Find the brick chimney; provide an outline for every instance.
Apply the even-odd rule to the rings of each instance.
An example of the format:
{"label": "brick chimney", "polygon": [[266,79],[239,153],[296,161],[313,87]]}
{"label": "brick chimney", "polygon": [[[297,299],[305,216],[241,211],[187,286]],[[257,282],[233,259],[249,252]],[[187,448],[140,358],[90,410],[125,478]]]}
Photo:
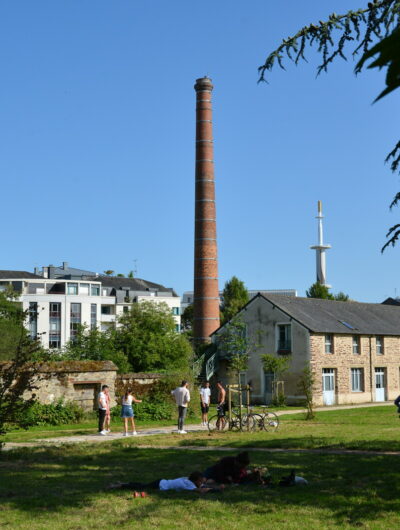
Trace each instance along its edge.
{"label": "brick chimney", "polygon": [[196,158],[195,181],[195,227],[194,262],[194,297],[193,301],[194,309],[193,336],[195,345],[211,341],[209,335],[220,326],[219,307],[218,270],[216,230],[216,218],[213,151],[211,94],[213,86],[210,78],[204,77],[196,80],[195,88],[196,92]]}

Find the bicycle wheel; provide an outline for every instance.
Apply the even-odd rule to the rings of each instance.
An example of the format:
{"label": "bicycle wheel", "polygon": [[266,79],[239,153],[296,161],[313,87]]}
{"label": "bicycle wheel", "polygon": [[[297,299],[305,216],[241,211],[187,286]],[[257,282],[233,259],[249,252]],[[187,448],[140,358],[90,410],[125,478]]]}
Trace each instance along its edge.
{"label": "bicycle wheel", "polygon": [[253,420],[253,430],[256,431],[261,431],[265,428],[264,423],[264,419],[262,415],[260,414],[252,414]]}
{"label": "bicycle wheel", "polygon": [[279,426],[279,417],[273,412],[267,412],[262,416],[264,416],[263,420],[264,430],[272,432],[277,430]]}
{"label": "bicycle wheel", "polygon": [[240,416],[233,413],[232,414],[231,420],[229,424],[229,429],[233,431],[237,431],[242,430],[240,418]]}
{"label": "bicycle wheel", "polygon": [[210,418],[208,422],[208,428],[210,432],[217,432],[221,431],[228,430],[229,422],[227,417],[225,416],[221,416],[215,415]]}
{"label": "bicycle wheel", "polygon": [[244,431],[255,431],[256,429],[256,422],[255,415],[251,413],[250,414],[246,414],[242,416],[242,421],[241,423],[243,432]]}

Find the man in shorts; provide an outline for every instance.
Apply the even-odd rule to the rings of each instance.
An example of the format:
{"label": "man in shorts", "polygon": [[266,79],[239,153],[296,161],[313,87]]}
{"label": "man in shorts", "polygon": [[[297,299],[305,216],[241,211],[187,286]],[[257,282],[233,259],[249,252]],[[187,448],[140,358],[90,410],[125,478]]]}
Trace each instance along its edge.
{"label": "man in shorts", "polygon": [[211,392],[210,385],[208,381],[204,382],[200,390],[200,401],[202,417],[202,425],[207,427],[208,423],[208,414],[210,402]]}
{"label": "man in shorts", "polygon": [[226,391],[223,386],[221,381],[217,381],[218,398],[217,399],[217,409],[218,419],[216,425],[217,429],[223,429],[227,420],[225,416],[226,410]]}

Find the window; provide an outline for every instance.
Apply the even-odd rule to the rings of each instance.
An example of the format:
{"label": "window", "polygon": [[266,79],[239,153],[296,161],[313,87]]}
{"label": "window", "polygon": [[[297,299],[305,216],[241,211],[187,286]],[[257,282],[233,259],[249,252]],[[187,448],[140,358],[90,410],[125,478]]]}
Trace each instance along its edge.
{"label": "window", "polygon": [[95,285],[91,284],[91,295],[94,296],[100,296],[100,287],[99,285]]}
{"label": "window", "polygon": [[351,371],[351,390],[354,392],[363,392],[363,369],[361,368],[352,368]]}
{"label": "window", "polygon": [[90,322],[91,322],[90,326],[92,330],[97,328],[97,304],[91,304],[91,311],[90,318],[91,318]]}
{"label": "window", "polygon": [[129,306],[123,306],[123,313],[128,313],[129,311]]}
{"label": "window", "polygon": [[360,354],[360,350],[359,337],[357,336],[353,336],[352,339],[352,348],[353,354]]}
{"label": "window", "polygon": [[80,283],[79,286],[79,294],[82,295],[89,295],[89,284],[85,283]]}
{"label": "window", "polygon": [[75,340],[78,332],[79,327],[81,323],[81,304],[79,303],[71,303],[70,308],[70,338],[72,341]]}
{"label": "window", "polygon": [[175,326],[175,331],[179,333],[180,331],[180,326],[181,325],[177,324]]}
{"label": "window", "polygon": [[377,336],[376,339],[376,354],[379,355],[383,355],[384,351],[383,344],[383,337],[381,336]]}
{"label": "window", "polygon": [[333,338],[331,334],[327,334],[326,336],[325,334],[325,353],[329,354],[333,353]]}
{"label": "window", "polygon": [[102,305],[101,308],[101,314],[106,315],[113,315],[114,313],[114,306],[108,305]]}
{"label": "window", "polygon": [[277,326],[277,339],[278,337],[277,352],[284,354],[291,352],[291,324],[281,324]]}
{"label": "window", "polygon": [[49,306],[49,348],[61,348],[61,303],[50,303]]}
{"label": "window", "polygon": [[36,302],[30,302],[29,305],[29,312],[28,310],[29,318],[29,331],[31,339],[35,340],[37,337],[37,327],[38,307],[38,303]]}
{"label": "window", "polygon": [[178,307],[173,307],[172,310],[173,315],[179,315],[180,313],[180,308]]}
{"label": "window", "polygon": [[67,283],[67,294],[70,295],[77,295],[78,293],[78,284],[76,283]]}

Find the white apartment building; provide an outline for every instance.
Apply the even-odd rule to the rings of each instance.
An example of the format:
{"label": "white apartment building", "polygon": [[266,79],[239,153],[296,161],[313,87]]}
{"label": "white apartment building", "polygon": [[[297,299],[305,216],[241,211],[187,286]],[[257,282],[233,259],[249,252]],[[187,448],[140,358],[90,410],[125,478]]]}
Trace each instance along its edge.
{"label": "white apartment building", "polygon": [[[24,271],[0,271],[0,290],[5,290],[11,286],[15,292],[19,293],[19,299],[24,310],[30,315],[26,324],[33,338],[39,337],[45,348],[61,348],[76,335],[79,325],[85,325],[92,329],[97,328],[103,331],[116,324],[119,315],[128,311],[133,304],[145,300],[150,300],[156,303],[164,302],[170,307],[176,324],[176,330],[180,332],[180,298],[172,289],[144,280],[133,278],[125,278],[78,274],[86,271],[65,268],[65,275],[57,274],[56,278],[47,277],[50,266],[43,269],[43,273],[35,274]],[[71,269],[77,274],[71,274]]]}

